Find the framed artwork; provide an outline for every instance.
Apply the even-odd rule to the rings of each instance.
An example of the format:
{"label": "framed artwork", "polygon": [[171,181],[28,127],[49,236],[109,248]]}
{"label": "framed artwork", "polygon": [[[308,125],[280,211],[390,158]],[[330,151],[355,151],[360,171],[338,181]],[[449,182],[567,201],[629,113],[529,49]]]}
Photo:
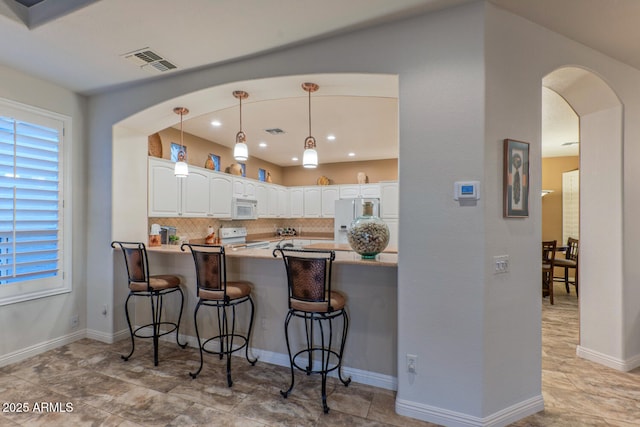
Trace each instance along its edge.
{"label": "framed artwork", "polygon": [[242,172],[242,177],[246,177],[246,164],[242,163],[243,164],[240,164]]}
{"label": "framed artwork", "polygon": [[220,171],[220,156],[210,153],[205,163],[205,168],[217,171]]}
{"label": "framed artwork", "polygon": [[266,170],[259,168],[258,171],[258,180],[264,182],[266,181]]}
{"label": "framed artwork", "polygon": [[181,149],[181,145],[177,143],[171,142],[170,146],[171,152],[171,161],[176,162],[180,160],[181,161],[186,161],[187,155],[187,147],[183,144],[182,149],[184,156],[180,156],[179,154]]}
{"label": "framed artwork", "polygon": [[529,143],[508,139],[504,139],[503,190],[504,199],[503,206],[503,217],[529,217],[529,208],[528,204],[529,196]]}

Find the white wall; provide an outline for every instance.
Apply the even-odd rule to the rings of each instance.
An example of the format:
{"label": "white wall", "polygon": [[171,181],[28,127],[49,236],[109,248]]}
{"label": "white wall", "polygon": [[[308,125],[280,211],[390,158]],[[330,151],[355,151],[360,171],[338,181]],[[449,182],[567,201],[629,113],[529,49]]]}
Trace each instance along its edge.
{"label": "white wall", "polygon": [[[86,318],[84,305],[86,296],[86,275],[84,259],[86,248],[86,227],[84,205],[86,201],[86,171],[84,159],[86,151],[86,99],[60,87],[7,68],[0,66],[0,97],[40,108],[72,117],[72,141],[64,141],[72,144],[71,168],[73,172],[72,194],[74,223],[73,234],[73,292],[0,307],[0,366],[16,361],[40,351],[77,339],[78,334],[82,335],[86,324]],[[79,315],[80,324],[78,329],[72,331],[70,318],[75,314]]]}

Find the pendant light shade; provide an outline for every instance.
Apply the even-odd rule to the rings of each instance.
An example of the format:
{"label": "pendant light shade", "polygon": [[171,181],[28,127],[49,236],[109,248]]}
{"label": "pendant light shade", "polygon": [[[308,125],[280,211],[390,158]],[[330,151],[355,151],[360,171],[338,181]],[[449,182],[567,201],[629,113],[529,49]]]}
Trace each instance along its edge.
{"label": "pendant light shade", "polygon": [[240,104],[239,114],[240,118],[240,129],[236,136],[236,141],[234,147],[233,155],[235,160],[239,162],[245,162],[248,158],[248,148],[246,142],[246,134],[242,130],[242,100],[248,98],[248,93],[243,91],[234,91],[233,96],[239,100]]}
{"label": "pendant light shade", "polygon": [[176,107],[173,111],[180,116],[180,150],[178,153],[178,160],[175,164],[174,171],[174,175],[179,178],[187,177],[189,173],[188,166],[186,162],[186,154],[184,150],[183,139],[183,116],[189,113],[189,109],[182,107]]}
{"label": "pendant light shade", "polygon": [[302,87],[308,94],[308,98],[309,126],[309,136],[305,140],[304,147],[305,149],[303,155],[303,168],[316,168],[318,165],[318,157],[316,149],[316,142],[315,138],[311,134],[311,93],[316,91],[320,88],[316,83],[302,83]]}

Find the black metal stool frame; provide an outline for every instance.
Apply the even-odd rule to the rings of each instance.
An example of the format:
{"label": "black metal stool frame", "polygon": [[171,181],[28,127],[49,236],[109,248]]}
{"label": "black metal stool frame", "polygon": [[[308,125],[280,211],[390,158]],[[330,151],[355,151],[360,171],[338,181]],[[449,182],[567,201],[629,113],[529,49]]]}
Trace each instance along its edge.
{"label": "black metal stool frame", "polygon": [[[284,329],[290,363],[291,375],[291,383],[288,389],[279,393],[286,399],[294,388],[295,381],[294,368],[304,372],[308,375],[315,374],[320,374],[322,379],[322,387],[321,391],[324,414],[328,412],[326,385],[327,377],[330,372],[337,370],[339,380],[347,387],[350,383],[352,378],[343,379],[342,374],[342,361],[347,337],[349,322],[348,315],[344,307],[335,311],[331,305],[331,277],[332,263],[335,258],[335,251],[284,249],[279,248],[274,250],[273,254],[276,258],[279,251],[284,261],[287,273],[289,310],[285,319]],[[326,312],[318,312],[299,310],[291,307],[291,299],[295,298],[292,293],[293,281],[289,262],[290,258],[299,259],[325,260],[325,290],[327,295],[323,301],[307,300],[311,302],[327,302]],[[305,324],[305,333],[306,347],[292,355],[289,334],[289,324],[294,317],[303,319]],[[343,317],[343,324],[339,351],[334,350],[332,346],[334,337],[332,320],[339,317]],[[314,322],[319,324],[321,341],[320,346],[314,344]],[[320,354],[320,367],[314,370],[314,354]],[[326,336],[324,323],[328,323],[328,339],[325,341]],[[307,361],[298,363],[298,358],[307,356]],[[321,258],[309,258],[315,253]],[[297,252],[300,256],[306,253],[307,257],[296,257]],[[331,363],[332,356],[337,360]]]}
{"label": "black metal stool frame", "polygon": [[[198,301],[194,314],[194,324],[200,352],[200,364],[197,371],[188,373],[194,380],[203,368],[203,357],[204,353],[219,355],[220,361],[225,355],[227,359],[226,371],[228,387],[231,387],[233,383],[231,375],[231,357],[233,353],[245,349],[245,357],[252,366],[257,362],[257,358],[250,359],[249,354],[249,345],[254,319],[255,305],[250,295],[232,300],[227,294],[226,260],[223,246],[200,245],[186,243],[181,246],[182,251],[188,246],[192,253],[196,270]],[[200,298],[200,289],[204,286],[200,283],[201,273],[197,254],[205,252],[220,257],[220,265],[222,266],[221,285],[224,295],[223,300],[212,300]],[[217,309],[218,330],[219,334],[201,342],[197,319],[198,312],[202,306],[211,306]],[[248,301],[250,303],[251,311],[248,330],[246,336],[236,333],[236,306]],[[207,343],[219,340],[220,351],[205,348]],[[231,307],[231,331],[229,331],[229,323],[227,310]],[[240,339],[243,343],[234,349],[234,339]]]}
{"label": "black metal stool frame", "polygon": [[[138,291],[130,290],[125,303],[125,313],[130,334],[131,340],[131,350],[128,355],[120,355],[125,362],[132,356],[135,350],[135,337],[153,340],[154,356],[154,366],[158,366],[159,362],[159,338],[176,331],[176,344],[184,349],[188,343],[181,344],[179,341],[179,328],[184,305],[184,294],[180,286],[173,288],[154,290],[150,285],[149,281],[150,277],[149,273],[148,258],[145,244],[141,242],[135,242],[113,241],[110,246],[115,249],[117,245],[123,252],[129,283],[134,282],[147,283],[147,290],[143,291]],[[129,302],[132,297],[144,297],[150,299],[151,307],[152,322],[138,327],[134,331],[131,321],[129,310]],[[177,291],[181,296],[180,309],[177,322],[162,321],[162,314],[164,302],[164,296]],[[136,278],[129,266],[130,255],[134,251],[139,252],[142,260],[141,276]],[[152,334],[145,334],[141,331],[148,329],[150,326],[152,329]],[[163,326],[170,326],[168,330],[162,331]]]}

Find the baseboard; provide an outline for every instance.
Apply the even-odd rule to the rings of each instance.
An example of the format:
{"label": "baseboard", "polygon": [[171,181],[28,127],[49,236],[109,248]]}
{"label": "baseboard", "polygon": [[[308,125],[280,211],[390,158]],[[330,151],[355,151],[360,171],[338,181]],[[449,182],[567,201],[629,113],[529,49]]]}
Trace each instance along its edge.
{"label": "baseboard", "polygon": [[[369,385],[390,390],[397,390],[397,379],[396,377],[344,366],[343,369],[343,377],[351,377],[353,382]],[[289,358],[288,354],[269,351],[255,348],[251,348],[250,352],[253,357],[257,357],[259,361],[266,363],[285,367],[289,367]],[[197,338],[180,334],[180,342],[187,342],[188,346],[198,348]],[[176,338],[170,334],[162,337],[161,340],[169,342],[173,342]],[[334,371],[328,375],[336,378],[338,373]],[[216,343],[213,342],[211,348],[216,349]]]}
{"label": "baseboard", "polygon": [[[83,338],[88,338],[110,344],[114,343],[123,339],[128,339],[130,335],[129,330],[125,329],[112,334],[94,330],[85,329],[32,346],[0,357],[0,367],[14,363]],[[353,382],[369,385],[390,390],[397,390],[397,378],[392,376],[344,366],[343,371],[343,377],[351,377]],[[287,354],[251,348],[250,352],[262,362],[279,366],[289,367],[289,358]],[[180,334],[180,342],[187,342],[187,346],[195,348],[199,347],[195,337]],[[170,334],[161,337],[161,341],[175,342],[175,335]],[[338,373],[334,371],[329,375],[336,377]]]}
{"label": "baseboard", "polygon": [[86,330],[83,329],[40,343],[21,349],[17,351],[0,356],[0,367],[16,363],[31,357],[73,342],[86,337]]}
{"label": "baseboard", "polygon": [[482,418],[419,403],[396,398],[396,402],[395,409],[398,414],[437,424],[444,425],[451,427],[503,427],[515,422],[528,416],[544,410],[544,404],[542,395],[537,396],[526,400],[499,411],[487,417]]}
{"label": "baseboard", "polygon": [[626,372],[640,366],[640,355],[637,355],[630,359],[626,360],[618,359],[602,353],[580,346],[578,346],[575,353],[580,357],[605,366],[621,371]]}

